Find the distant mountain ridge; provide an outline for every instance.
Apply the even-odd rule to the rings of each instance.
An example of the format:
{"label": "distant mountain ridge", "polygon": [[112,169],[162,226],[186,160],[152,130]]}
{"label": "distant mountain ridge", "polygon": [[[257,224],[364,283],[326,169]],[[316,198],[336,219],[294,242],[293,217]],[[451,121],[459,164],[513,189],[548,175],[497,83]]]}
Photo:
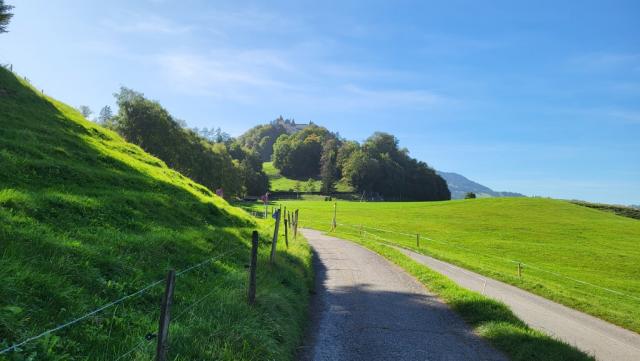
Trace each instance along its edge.
{"label": "distant mountain ridge", "polygon": [[473,192],[479,197],[526,197],[522,193],[495,191],[490,188],[473,181],[459,174],[451,172],[436,171],[438,175],[445,179],[451,193],[451,199],[463,199],[468,192]]}

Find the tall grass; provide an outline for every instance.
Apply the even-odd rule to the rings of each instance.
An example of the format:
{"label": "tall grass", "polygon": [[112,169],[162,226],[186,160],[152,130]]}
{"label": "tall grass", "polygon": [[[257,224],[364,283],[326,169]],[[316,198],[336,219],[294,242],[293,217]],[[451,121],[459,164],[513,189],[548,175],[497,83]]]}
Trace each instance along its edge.
{"label": "tall grass", "polygon": [[[281,248],[279,262],[272,267],[265,263],[269,248],[270,224],[252,220],[245,212],[229,205],[206,188],[171,170],[162,162],[123,140],[116,134],[87,121],[71,107],[44,96],[4,69],[0,70],[0,232],[0,349],[75,318],[163,278],[168,268],[183,269],[211,257],[221,258],[177,279],[174,314],[182,316],[172,323],[170,357],[176,360],[281,360],[291,359],[303,332],[311,273],[309,247],[302,241],[294,242],[287,251]],[[145,342],[143,336],[156,331],[159,305],[162,290],[160,286],[72,326],[1,356],[0,360],[113,360],[138,345],[125,359],[148,360],[153,352],[153,341]],[[245,300],[250,233],[255,228],[261,232],[257,305],[253,308],[247,306]]]}

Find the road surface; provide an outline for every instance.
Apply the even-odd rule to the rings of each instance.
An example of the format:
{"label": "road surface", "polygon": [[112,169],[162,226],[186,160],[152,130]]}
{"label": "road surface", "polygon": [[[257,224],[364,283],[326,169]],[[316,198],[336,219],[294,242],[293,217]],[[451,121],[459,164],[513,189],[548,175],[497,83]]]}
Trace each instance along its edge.
{"label": "road surface", "polygon": [[446,276],[464,288],[483,293],[487,296],[499,300],[508,305],[515,314],[533,328],[537,329],[566,342],[589,354],[594,355],[599,361],[640,361],[640,335],[591,316],[530,293],[515,287],[486,277],[436,259],[401,248],[396,248],[418,262],[426,265],[433,270]]}
{"label": "road surface", "polygon": [[413,278],[377,254],[351,242],[324,235],[320,232],[311,230],[301,230],[315,251],[314,265],[316,272],[316,295],[312,303],[312,329],[300,356],[301,360],[321,361],[326,360],[362,361],[391,360],[423,360],[440,361],[487,360],[506,361],[506,357],[478,337],[458,316]]}

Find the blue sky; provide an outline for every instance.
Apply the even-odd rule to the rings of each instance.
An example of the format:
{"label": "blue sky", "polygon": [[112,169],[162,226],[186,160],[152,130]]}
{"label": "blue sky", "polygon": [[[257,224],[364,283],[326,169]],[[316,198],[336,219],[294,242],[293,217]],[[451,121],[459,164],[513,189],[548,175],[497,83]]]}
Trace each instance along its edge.
{"label": "blue sky", "polygon": [[627,204],[640,203],[640,1],[457,1],[265,1],[261,2],[188,0],[86,1],[6,0],[16,6],[10,33],[0,35],[0,63],[14,63],[14,69],[52,96],[76,106],[86,104],[95,110],[113,102],[112,93],[123,85],[145,93],[192,126],[219,127],[236,136],[255,124],[270,121],[279,115],[322,124],[348,138],[362,140],[375,131],[393,132],[414,156],[441,170],[457,172],[495,189],[521,192],[526,194]]}

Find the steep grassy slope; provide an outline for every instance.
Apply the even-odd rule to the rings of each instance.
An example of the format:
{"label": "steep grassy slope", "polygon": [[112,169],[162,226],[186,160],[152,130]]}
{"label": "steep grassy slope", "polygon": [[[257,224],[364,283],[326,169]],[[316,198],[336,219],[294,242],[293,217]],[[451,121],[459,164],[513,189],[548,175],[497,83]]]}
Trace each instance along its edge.
{"label": "steep grassy slope", "polygon": [[[267,234],[267,224],[257,224],[241,210],[230,206],[208,190],[166,167],[162,162],[123,140],[116,134],[87,121],[71,107],[43,96],[5,70],[0,70],[0,350],[134,292],[155,281],[162,280],[169,268],[181,270],[210,258],[214,259],[178,277],[171,332],[170,358],[176,360],[224,359],[229,360],[290,359],[302,333],[310,275],[310,251],[303,242],[294,243],[276,266],[266,269],[264,262],[269,246],[265,240],[261,245],[258,278],[258,303],[254,309],[245,305],[246,273],[244,266],[248,261],[250,231],[257,228]],[[113,360],[139,344],[124,360],[147,360],[151,357],[154,341],[145,341],[144,336],[157,330],[158,306],[164,285],[160,284],[145,292],[71,326],[0,356],[0,360]]]}
{"label": "steep grassy slope", "polygon": [[[295,190],[296,184],[298,183],[302,186],[301,192],[307,192],[307,181],[299,181],[282,176],[277,168],[276,169],[272,162],[263,162],[263,168],[270,181],[270,191],[282,191],[286,192]],[[342,181],[341,181],[336,184],[336,190],[340,192],[351,192],[354,190],[349,185]],[[321,188],[321,180],[314,180],[313,187],[315,192],[319,192]]]}
{"label": "steep grassy slope", "polygon": [[[337,222],[346,226],[338,226],[338,233],[360,239],[360,224],[371,238],[381,238],[460,265],[517,286],[620,325],[636,332],[640,332],[640,221],[557,200],[518,198],[496,198],[441,202],[411,203],[373,203],[339,202]],[[333,203],[323,202],[297,201],[287,205],[301,209],[301,223],[315,228],[328,230],[333,212]],[[523,264],[523,275],[520,280],[517,271],[518,261]],[[422,235],[420,247],[416,247],[416,232]],[[375,229],[385,229],[393,232],[386,232]]]}

